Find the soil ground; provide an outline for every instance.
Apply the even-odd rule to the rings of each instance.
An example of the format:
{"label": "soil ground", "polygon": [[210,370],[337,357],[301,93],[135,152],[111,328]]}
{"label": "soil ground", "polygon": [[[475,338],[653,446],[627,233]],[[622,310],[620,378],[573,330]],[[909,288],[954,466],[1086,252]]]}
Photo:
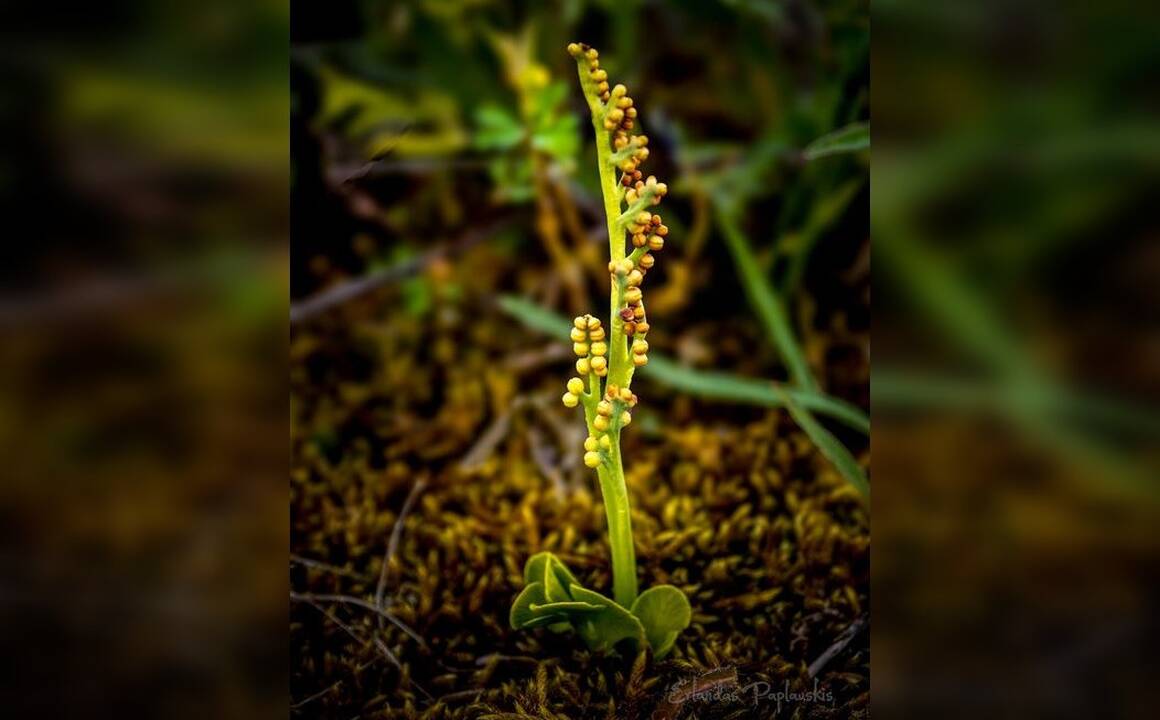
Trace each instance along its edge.
{"label": "soil ground", "polygon": [[[863,717],[869,714],[869,520],[865,506],[781,411],[706,403],[641,379],[639,417],[625,433],[624,458],[631,500],[641,588],[671,582],[689,594],[694,620],[666,658],[588,652],[575,637],[510,630],[507,610],[523,584],[522,565],[535,551],[551,550],[564,559],[587,587],[608,592],[610,584],[604,513],[593,476],[580,463],[583,424],[557,402],[570,363],[565,345],[518,329],[445,267],[433,267],[423,277],[430,297],[408,312],[384,312],[407,301],[391,287],[295,331],[292,339],[291,622],[293,712],[299,717],[558,718],[636,718]],[[738,367],[749,355],[743,340],[716,348],[720,367]],[[831,378],[865,378],[866,366],[826,368]]]}

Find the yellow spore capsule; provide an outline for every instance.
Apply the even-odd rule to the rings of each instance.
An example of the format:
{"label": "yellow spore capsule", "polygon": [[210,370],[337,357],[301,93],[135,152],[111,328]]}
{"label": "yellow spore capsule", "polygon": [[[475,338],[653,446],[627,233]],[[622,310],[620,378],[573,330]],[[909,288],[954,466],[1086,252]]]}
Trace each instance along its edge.
{"label": "yellow spore capsule", "polygon": [[575,368],[580,375],[586,375],[590,373],[591,369],[589,361],[587,358],[581,358],[576,361]]}
{"label": "yellow spore capsule", "polygon": [[607,344],[603,342],[595,342],[590,345],[590,351],[592,355],[599,356],[604,356],[607,352]]}
{"label": "yellow spore capsule", "polygon": [[598,450],[599,446],[599,441],[594,437],[590,436],[585,439],[584,443],[584,447],[586,451],[590,452],[594,452]]}
{"label": "yellow spore capsule", "polygon": [[599,466],[602,461],[598,452],[589,451],[584,454],[584,461],[585,465],[591,468],[595,468]]}
{"label": "yellow spore capsule", "polygon": [[579,402],[578,396],[570,392],[566,392],[562,397],[562,402],[566,407],[573,408],[577,406]]}
{"label": "yellow spore capsule", "polygon": [[602,435],[599,439],[599,443],[601,448],[605,450],[611,450],[611,440],[610,436],[606,435]]}
{"label": "yellow spore capsule", "polygon": [[590,348],[589,344],[580,342],[573,344],[573,352],[578,356],[585,356],[589,354]]}
{"label": "yellow spore capsule", "polygon": [[648,364],[648,356],[645,354],[638,354],[633,356],[633,364],[637,367],[641,367]]}
{"label": "yellow spore capsule", "polygon": [[593,419],[593,425],[597,430],[606,431],[610,428],[610,421],[606,416],[598,415]]}
{"label": "yellow spore capsule", "polygon": [[599,375],[603,375],[607,368],[607,360],[602,356],[595,356],[590,359],[590,368]]}
{"label": "yellow spore capsule", "polygon": [[567,388],[570,393],[577,395],[583,394],[585,386],[584,382],[581,378],[575,377],[569,380],[567,384]]}
{"label": "yellow spore capsule", "polygon": [[621,426],[626,426],[630,424],[632,420],[631,413],[626,410],[622,412],[620,418],[620,422]]}
{"label": "yellow spore capsule", "polygon": [[570,333],[571,340],[575,343],[584,342],[587,338],[587,334],[584,329],[573,327]]}
{"label": "yellow spore capsule", "polygon": [[635,354],[642,354],[647,353],[649,346],[646,340],[638,339],[632,343],[632,352]]}

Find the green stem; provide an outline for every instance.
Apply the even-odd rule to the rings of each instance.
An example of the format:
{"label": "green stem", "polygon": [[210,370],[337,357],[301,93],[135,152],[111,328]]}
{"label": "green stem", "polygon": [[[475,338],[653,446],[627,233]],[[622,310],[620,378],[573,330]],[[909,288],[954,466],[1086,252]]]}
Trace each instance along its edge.
{"label": "green stem", "polygon": [[[603,127],[603,120],[594,115],[593,120],[598,151],[598,161],[609,236],[610,257],[612,262],[619,262],[625,258],[625,230],[618,224],[621,202],[615,177],[616,170],[607,160],[610,151],[609,134]],[[609,362],[608,382],[620,387],[626,387],[626,367],[629,363],[626,337],[624,331],[624,322],[618,311],[625,305],[623,297],[624,289],[623,279],[613,276],[610,283]]]}
{"label": "green stem", "polygon": [[621,458],[619,435],[619,428],[610,430],[612,445],[608,464],[600,466],[598,473],[608,522],[613,576],[613,597],[616,602],[626,608],[630,608],[637,597],[637,587],[635,552],[631,525],[630,506]]}
{"label": "green stem", "polygon": [[[613,594],[616,602],[626,608],[631,607],[637,596],[636,564],[630,517],[630,507],[621,457],[619,419],[615,417],[608,433],[611,443],[608,460],[597,469],[608,522],[613,580]],[[578,60],[578,73],[583,92],[590,108],[595,137],[598,167],[605,210],[611,261],[615,263],[625,259],[625,231],[618,222],[621,215],[622,196],[616,178],[616,169],[612,162],[610,134],[603,126],[605,110],[583,60]],[[610,284],[610,305],[607,384],[628,388],[631,365],[623,321],[618,312],[624,304],[624,281],[614,275]]]}

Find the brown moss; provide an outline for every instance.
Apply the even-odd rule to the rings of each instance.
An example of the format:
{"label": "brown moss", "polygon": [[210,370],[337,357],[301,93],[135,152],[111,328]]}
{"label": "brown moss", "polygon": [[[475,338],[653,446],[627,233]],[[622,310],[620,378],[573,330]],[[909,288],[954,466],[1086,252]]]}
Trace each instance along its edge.
{"label": "brown moss", "polygon": [[[540,549],[556,552],[589,588],[607,591],[611,583],[603,508],[577,453],[583,439],[566,436],[572,425],[557,401],[559,378],[566,375],[567,355],[544,355],[553,366],[517,361],[511,337],[462,309],[477,306],[437,295],[429,317],[347,321],[299,332],[291,345],[294,394],[291,587],[295,593],[353,598],[371,607],[341,601],[295,602],[291,605],[292,701],[301,716],[466,718],[487,717],[764,717],[777,712],[772,697],[752,703],[753,687],[813,689],[807,668],[855,621],[868,615],[869,527],[865,508],[804,437],[778,412],[718,410],[719,422],[688,399],[653,391],[624,441],[641,586],[672,583],[689,594],[694,618],[664,662],[644,657],[596,656],[568,636],[509,630],[507,610],[523,584],[522,563]],[[818,685],[833,701],[801,704],[800,717],[850,717],[868,713],[869,633],[862,631],[820,671]],[[385,577],[385,611],[422,638],[422,643],[372,611],[388,541],[411,489],[420,479],[426,483],[403,522]],[[481,461],[466,470],[459,462],[500,419],[508,418]],[[701,690],[685,701],[671,700],[681,688]]]}

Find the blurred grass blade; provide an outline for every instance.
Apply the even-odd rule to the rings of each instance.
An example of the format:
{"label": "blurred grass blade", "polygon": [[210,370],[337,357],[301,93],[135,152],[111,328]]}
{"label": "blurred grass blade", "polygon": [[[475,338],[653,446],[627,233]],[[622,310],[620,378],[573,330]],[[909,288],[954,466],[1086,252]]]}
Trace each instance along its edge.
{"label": "blurred grass blade", "polygon": [[562,339],[568,336],[571,326],[571,321],[556,313],[520,297],[509,295],[501,295],[498,300],[498,304],[505,313],[521,322],[527,327]]}
{"label": "blurred grass blade", "polygon": [[791,380],[798,388],[814,391],[816,385],[803,353],[795,338],[784,308],[769,280],[762,271],[754,256],[749,243],[738,227],[734,213],[718,201],[715,214],[748,298],[785,364]]}
{"label": "blurred grass blade", "polygon": [[[772,382],[735,376],[723,373],[695,370],[683,366],[651,350],[646,376],[664,385],[704,398],[778,408],[787,407],[784,397],[789,396],[801,407],[833,419],[863,434],[869,434],[870,422],[866,414],[850,403],[821,393],[785,387],[779,391]],[[521,298],[501,295],[498,302],[504,311],[530,328],[561,338],[566,338],[571,324],[568,320]]]}
{"label": "blurred grass blade", "polygon": [[854,487],[868,500],[870,495],[869,483],[863,471],[851,453],[802,406],[781,388],[775,387],[774,391],[781,395],[789,413],[794,420],[809,437],[845,480]]}
{"label": "blurred grass blade", "polygon": [[975,379],[928,372],[913,368],[889,367],[874,370],[872,389],[873,404],[884,409],[903,409],[952,410],[956,412],[990,412],[1018,421],[1027,416],[1042,416],[1044,422],[1054,424],[1067,423],[1144,438],[1160,438],[1160,414],[1146,407],[1115,396],[1060,385],[1005,382],[999,379]]}
{"label": "blurred grass blade", "polygon": [[806,222],[797,236],[795,245],[790,250],[789,264],[780,286],[781,297],[792,297],[799,286],[811,254],[821,235],[839,219],[850,203],[860,192],[864,182],[861,177],[847,182],[815,202]]}
{"label": "blurred grass blade", "polygon": [[868,125],[864,123],[854,123],[834,131],[817,139],[808,145],[803,151],[804,160],[811,161],[826,157],[862,151],[870,147],[870,130]]}
{"label": "blurred grass blade", "polygon": [[779,386],[775,383],[714,372],[697,370],[682,366],[667,358],[651,351],[647,374],[663,383],[701,397],[774,407],[787,407],[782,395],[787,395],[801,406],[829,417],[865,434],[870,432],[870,419],[859,408],[844,401],[816,392]]}

